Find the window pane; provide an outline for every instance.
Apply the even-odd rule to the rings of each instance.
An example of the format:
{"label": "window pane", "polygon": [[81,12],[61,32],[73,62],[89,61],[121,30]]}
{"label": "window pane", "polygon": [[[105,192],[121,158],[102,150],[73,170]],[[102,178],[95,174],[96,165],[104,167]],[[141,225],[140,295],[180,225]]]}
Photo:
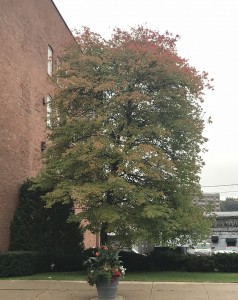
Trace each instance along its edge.
{"label": "window pane", "polygon": [[48,75],[52,76],[53,68],[53,51],[51,47],[49,45],[48,48]]}
{"label": "window pane", "polygon": [[52,113],[51,102],[52,98],[49,94],[47,97],[46,105],[47,103],[47,126],[50,127],[51,127],[51,111]]}

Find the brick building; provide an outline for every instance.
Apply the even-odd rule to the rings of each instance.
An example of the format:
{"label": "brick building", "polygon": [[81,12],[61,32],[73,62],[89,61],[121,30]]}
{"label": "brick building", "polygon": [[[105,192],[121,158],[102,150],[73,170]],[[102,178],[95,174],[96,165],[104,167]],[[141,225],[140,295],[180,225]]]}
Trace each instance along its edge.
{"label": "brick building", "polygon": [[75,42],[72,34],[54,4],[52,0],[0,0],[0,92],[1,107],[0,112],[0,233],[0,250],[7,250],[9,245],[10,224],[17,205],[19,188],[24,180],[35,176],[41,167],[41,152],[45,145],[46,137],[47,97],[51,96],[52,88],[49,77],[54,69],[54,60],[63,50],[67,44]]}

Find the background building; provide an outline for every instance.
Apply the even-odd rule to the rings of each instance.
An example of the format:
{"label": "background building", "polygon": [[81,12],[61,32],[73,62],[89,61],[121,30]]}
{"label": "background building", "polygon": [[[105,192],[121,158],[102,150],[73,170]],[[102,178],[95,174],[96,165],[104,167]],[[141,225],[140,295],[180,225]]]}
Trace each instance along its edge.
{"label": "background building", "polygon": [[203,194],[202,198],[200,198],[194,199],[193,203],[202,207],[209,207],[214,211],[220,211],[220,194],[218,193],[203,193]]}
{"label": "background building", "polygon": [[0,113],[0,233],[0,250],[7,250],[9,243],[10,224],[17,204],[19,188],[24,180],[35,176],[41,167],[40,157],[46,142],[46,132],[47,100],[53,91],[50,82],[50,77],[55,67],[54,60],[61,52],[67,44],[75,42],[73,36],[55,6],[51,0],[0,0],[0,71],[0,100],[1,104]]}
{"label": "background building", "polygon": [[234,211],[230,212],[216,212],[216,219],[215,223],[212,228],[212,230],[211,243],[215,250],[237,249],[238,244],[237,239],[238,241],[238,213],[237,211]]}

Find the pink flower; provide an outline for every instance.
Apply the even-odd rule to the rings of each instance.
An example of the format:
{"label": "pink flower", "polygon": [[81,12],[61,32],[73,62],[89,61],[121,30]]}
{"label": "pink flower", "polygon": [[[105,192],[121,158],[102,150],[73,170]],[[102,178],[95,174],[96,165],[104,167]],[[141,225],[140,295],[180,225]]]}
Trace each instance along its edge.
{"label": "pink flower", "polygon": [[114,278],[121,277],[121,272],[119,270],[115,269],[113,269],[112,272]]}
{"label": "pink flower", "polygon": [[101,249],[104,250],[108,250],[108,247],[106,246],[101,246]]}

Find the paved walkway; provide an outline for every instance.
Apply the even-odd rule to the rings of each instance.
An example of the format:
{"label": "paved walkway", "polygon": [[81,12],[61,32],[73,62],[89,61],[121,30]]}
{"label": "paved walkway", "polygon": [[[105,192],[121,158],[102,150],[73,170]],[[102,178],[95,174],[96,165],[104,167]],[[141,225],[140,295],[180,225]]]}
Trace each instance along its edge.
{"label": "paved walkway", "polygon": [[[199,283],[168,283],[158,282],[154,283],[150,282],[120,282],[119,286],[118,295],[122,296],[125,300],[233,300],[238,299],[238,284],[232,283],[227,284]],[[3,300],[89,300],[95,298],[97,294],[95,287],[90,287],[86,282],[68,281],[49,281],[33,280],[29,281],[21,280],[0,280],[0,299]]]}

